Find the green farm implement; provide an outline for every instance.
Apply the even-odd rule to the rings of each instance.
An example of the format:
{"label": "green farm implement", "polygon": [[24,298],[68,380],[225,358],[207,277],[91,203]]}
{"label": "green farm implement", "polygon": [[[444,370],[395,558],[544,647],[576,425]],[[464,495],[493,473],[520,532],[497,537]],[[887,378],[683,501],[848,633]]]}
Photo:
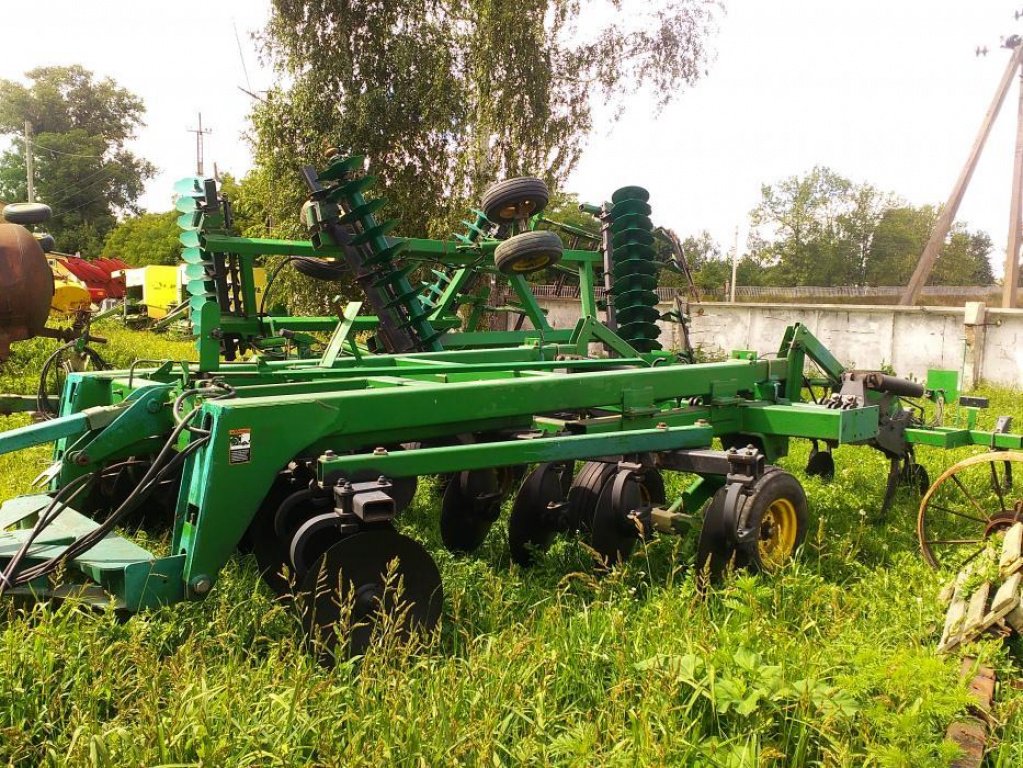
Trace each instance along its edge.
{"label": "green farm implement", "polygon": [[[77,593],[133,611],[208,596],[226,562],[239,547],[252,552],[272,589],[295,596],[307,631],[325,655],[363,651],[381,611],[395,607],[390,577],[402,583],[404,629],[432,629],[444,601],[439,572],[429,552],[399,529],[421,476],[439,476],[438,518],[443,542],[452,552],[471,553],[481,545],[509,498],[508,542],[513,560],[524,566],[541,557],[558,534],[582,537],[606,568],[628,557],[638,543],[658,533],[698,535],[698,569],[714,576],[731,566],[773,571],[793,556],[807,532],[808,503],[798,478],[772,465],[794,438],[814,441],[809,473],[833,474],[832,448],[848,444],[874,447],[892,461],[886,505],[900,483],[928,484],[913,448],[975,445],[1005,451],[1023,447],[1006,423],[992,431],[927,422],[917,402],[955,399],[955,378],[935,376],[926,386],[877,372],[846,370],[803,325],[791,326],[772,355],[737,352],[727,361],[696,364],[662,346],[656,296],[656,240],[647,193],[637,186],[620,189],[603,205],[584,207],[600,221],[599,248],[566,249],[556,231],[536,227],[549,195],[539,179],[513,179],[492,187],[462,233],[447,241],[394,237],[361,158],[334,157],[324,171],[302,170],[310,195],[300,214],[310,233],[308,242],[233,237],[230,205],[211,180],[186,179],[176,187],[197,362],[141,362],[127,370],[71,373],[62,392],[58,417],[0,434],[0,454],[53,442],[53,463],[40,479],[46,491],[9,500],[0,507],[0,591],[39,598]],[[332,316],[296,317],[262,311],[251,275],[260,258],[277,256],[310,274],[351,280],[364,295]],[[571,274],[579,287],[579,321],[571,328],[553,328],[526,281],[529,274],[547,269]],[[116,532],[125,522],[172,521],[170,554],[156,557]],[[1003,468],[993,531],[1022,515]],[[525,319],[517,330],[489,330],[490,320],[502,311]],[[667,495],[663,475],[674,471],[691,479],[677,499]],[[506,286],[513,300],[494,302],[496,285]],[[282,345],[302,354],[282,357]]]}

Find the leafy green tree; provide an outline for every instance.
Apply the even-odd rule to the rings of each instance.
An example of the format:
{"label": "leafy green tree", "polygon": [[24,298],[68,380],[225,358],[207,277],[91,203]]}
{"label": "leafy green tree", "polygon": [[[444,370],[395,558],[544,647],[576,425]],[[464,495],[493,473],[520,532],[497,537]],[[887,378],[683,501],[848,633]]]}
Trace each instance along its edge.
{"label": "leafy green tree", "polygon": [[[78,65],[63,67],[39,67],[26,73],[28,85],[9,80],[0,80],[0,134],[12,139],[22,134],[26,119],[32,123],[37,199],[52,206],[55,215],[47,225],[61,250],[97,256],[108,232],[114,228],[118,215],[138,212],[137,202],[145,181],[156,173],[153,165],[129,151],[125,145],[142,125],[143,101],[108,77],[98,81],[91,72]],[[17,139],[0,157],[0,198],[13,202],[27,199],[25,146]]]}
{"label": "leafy green tree", "polygon": [[883,214],[875,229],[868,255],[865,284],[876,286],[902,286],[908,282],[926,242],[937,215],[933,206],[917,207],[903,205],[890,208]]}
{"label": "leafy green tree", "polygon": [[989,285],[995,282],[989,257],[993,250],[993,245],[989,235],[982,231],[969,231],[965,226],[957,224],[953,229],[946,244],[941,250],[929,283],[936,285]]}
{"label": "leafy green tree", "polygon": [[621,105],[626,94],[650,85],[664,104],[702,75],[709,56],[704,45],[717,5],[698,0],[612,1],[613,20],[585,36],[578,22],[594,9],[573,0],[532,0],[511,4],[489,0],[381,0],[338,3],[328,0],[274,0],[271,20],[262,38],[267,53],[288,84],[272,90],[253,112],[256,163],[255,186],[264,192],[265,212],[278,236],[297,231],[296,211],[305,194],[296,175],[301,163],[321,164],[324,147],[339,144],[344,152],[366,154],[380,180],[378,192],[390,199],[386,214],[402,221],[402,234],[447,236],[489,183],[501,178],[527,174],[540,175],[554,187],[575,167],[592,124],[592,100]]}
{"label": "leafy green tree", "polygon": [[[795,176],[762,188],[762,201],[752,213],[751,256],[764,269],[760,276],[765,284],[783,286],[814,285],[861,285],[894,286],[907,284],[938,214],[932,206],[914,207],[867,183],[855,184],[828,168],[816,167],[804,176]],[[942,251],[930,280],[931,284],[960,285],[991,282],[990,239],[984,232],[971,232],[965,224],[957,223]]]}
{"label": "leafy green tree", "polygon": [[751,214],[751,222],[754,229],[754,258],[765,267],[776,267],[770,271],[770,282],[780,285],[832,285],[850,281],[850,271],[840,246],[843,221],[850,213],[849,201],[854,187],[850,181],[827,168],[816,167],[804,177],[794,176],[773,185],[763,185],[761,203]]}
{"label": "leafy green tree", "polygon": [[178,238],[181,231],[177,224],[178,213],[173,211],[162,213],[146,213],[123,220],[107,236],[103,249],[103,255],[119,258],[131,266],[144,266],[156,264],[170,265],[177,264],[181,258],[181,246]]}

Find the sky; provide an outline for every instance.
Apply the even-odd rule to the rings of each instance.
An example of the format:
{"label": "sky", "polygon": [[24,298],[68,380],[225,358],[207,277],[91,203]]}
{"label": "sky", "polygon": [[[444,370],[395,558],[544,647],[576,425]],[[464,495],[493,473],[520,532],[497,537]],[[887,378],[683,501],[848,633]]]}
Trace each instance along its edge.
{"label": "sky", "polygon": [[[738,226],[744,243],[748,211],[757,204],[761,186],[825,165],[855,181],[867,181],[914,204],[944,203],[965,160],[1010,54],[999,46],[1000,36],[1023,32],[1023,20],[1013,19],[1023,0],[730,0],[709,43],[716,53],[707,76],[658,113],[649,94],[631,96],[621,119],[608,127],[600,108],[583,158],[565,186],[586,201],[606,200],[616,187],[637,183],[650,189],[655,221],[685,235],[706,229],[728,250]],[[212,131],[205,144],[207,166],[241,175],[251,166],[250,151],[244,139],[251,100],[238,86],[259,92],[275,81],[251,37],[267,20],[270,0],[176,0],[40,0],[16,4],[2,1],[4,42],[0,49],[0,78],[16,79],[36,65],[79,63],[139,94],[147,105],[146,125],[132,147],[160,168],[140,203],[150,211],[169,209],[173,181],[194,171],[197,113]],[[957,218],[992,235],[996,274],[1001,274],[1007,235],[1018,88],[1012,87]],[[986,57],[975,56],[977,45],[991,49]]]}

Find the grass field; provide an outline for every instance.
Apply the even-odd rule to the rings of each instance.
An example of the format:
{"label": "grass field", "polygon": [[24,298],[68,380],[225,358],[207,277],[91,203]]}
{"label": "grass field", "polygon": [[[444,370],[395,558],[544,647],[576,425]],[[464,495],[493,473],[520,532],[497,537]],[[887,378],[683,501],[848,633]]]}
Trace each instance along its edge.
{"label": "grass field", "polygon": [[[432,494],[426,482],[399,524],[402,530],[424,542],[439,563],[447,592],[439,638],[412,652],[385,640],[362,660],[324,671],[303,649],[297,620],[259,581],[252,559],[238,555],[205,602],[176,605],[120,621],[110,612],[89,612],[73,604],[24,610],[0,606],[0,762],[14,765],[135,766],[471,765],[947,766],[956,750],[942,740],[946,725],[966,709],[966,688],[958,676],[959,659],[935,655],[943,614],[936,596],[945,579],[928,568],[917,554],[914,499],[902,498],[886,521],[876,520],[887,464],[869,449],[838,449],[838,475],[832,483],[804,479],[811,506],[811,531],[799,560],[773,578],[737,574],[706,596],[698,595],[690,568],[695,542],[663,536],[607,577],[595,578],[588,553],[575,541],[560,540],[539,566],[525,571],[509,562],[503,524],[496,525],[477,558],[454,558],[440,544]],[[987,766],[1023,766],[1023,694],[1009,683],[1019,679],[1018,648],[987,640],[968,649],[999,672],[997,740]],[[112,330],[108,358],[124,364],[134,356],[182,358],[189,346]],[[0,499],[24,490],[46,460],[45,450],[0,459]],[[0,391],[34,388],[31,366],[49,345],[39,342],[0,374]],[[983,423],[1009,412],[1023,426],[1020,394],[998,391]],[[963,455],[924,451],[920,458],[933,475]],[[808,448],[796,442],[783,465],[801,476]],[[24,423],[24,417],[0,418],[0,430]]]}

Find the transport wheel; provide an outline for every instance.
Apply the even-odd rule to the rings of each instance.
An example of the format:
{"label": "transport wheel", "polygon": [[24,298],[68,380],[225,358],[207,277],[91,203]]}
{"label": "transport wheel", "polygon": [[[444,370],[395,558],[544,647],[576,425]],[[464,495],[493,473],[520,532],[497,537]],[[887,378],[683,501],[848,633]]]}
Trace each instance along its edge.
{"label": "transport wheel", "polygon": [[2,208],[2,218],[11,224],[28,225],[43,223],[50,219],[52,211],[47,204],[23,202],[24,203],[9,203]]}
{"label": "transport wheel", "polygon": [[492,185],[484,194],[481,205],[483,212],[490,221],[496,224],[507,224],[528,219],[544,210],[549,200],[549,192],[546,184],[540,179],[532,177],[521,177],[506,180]]}
{"label": "transport wheel", "polygon": [[[719,489],[704,508],[704,518],[698,546],[697,565],[698,573],[715,581],[732,565],[760,572],[772,572],[788,562],[805,537],[807,525],[807,502],[802,486],[794,476],[775,467],[769,467],[750,490],[731,496],[727,485]],[[735,508],[728,509],[731,502]]]}
{"label": "transport wheel", "polygon": [[544,463],[535,468],[524,480],[516,496],[508,522],[508,538],[512,560],[523,567],[532,564],[535,552],[543,552],[549,548],[557,534],[567,532],[571,527],[569,504],[565,498],[564,475],[571,472],[570,466],[564,464]]}
{"label": "transport wheel", "polygon": [[544,269],[559,262],[563,253],[563,245],[559,236],[554,232],[539,230],[515,235],[501,242],[494,251],[495,265],[500,272],[507,275],[524,275]]}
{"label": "transport wheel", "polygon": [[452,477],[444,491],[441,510],[440,523],[442,540],[446,548],[453,553],[468,554],[474,552],[481,546],[493,524],[499,516],[503,497],[500,474],[494,469],[464,471]]}
{"label": "transport wheel", "polygon": [[781,470],[767,471],[759,480],[741,508],[739,520],[745,522],[743,526],[756,532],[755,540],[739,546],[737,564],[758,572],[772,572],[784,565],[790,560],[805,538],[807,526],[808,508],[806,497],[802,486],[794,476]]}
{"label": "transport wheel", "polygon": [[329,666],[338,660],[364,654],[374,638],[374,631],[381,623],[400,640],[406,641],[415,633],[429,633],[435,628],[440,618],[443,602],[443,589],[440,574],[434,561],[421,544],[386,525],[346,536],[323,552],[312,564],[301,583],[299,609],[304,630],[311,647],[322,664]]}
{"label": "transport wheel", "polygon": [[919,508],[917,531],[923,557],[933,568],[960,569],[979,555],[988,545],[990,539],[1023,519],[1023,494],[1012,483],[1013,467],[1023,463],[1023,452],[995,451],[967,458],[946,470],[925,493]]}
{"label": "transport wheel", "polygon": [[583,532],[588,532],[592,525],[598,499],[604,486],[615,474],[617,470],[616,466],[610,463],[590,461],[585,463],[580,471],[574,478],[567,494],[570,506],[569,511],[572,527]]}

